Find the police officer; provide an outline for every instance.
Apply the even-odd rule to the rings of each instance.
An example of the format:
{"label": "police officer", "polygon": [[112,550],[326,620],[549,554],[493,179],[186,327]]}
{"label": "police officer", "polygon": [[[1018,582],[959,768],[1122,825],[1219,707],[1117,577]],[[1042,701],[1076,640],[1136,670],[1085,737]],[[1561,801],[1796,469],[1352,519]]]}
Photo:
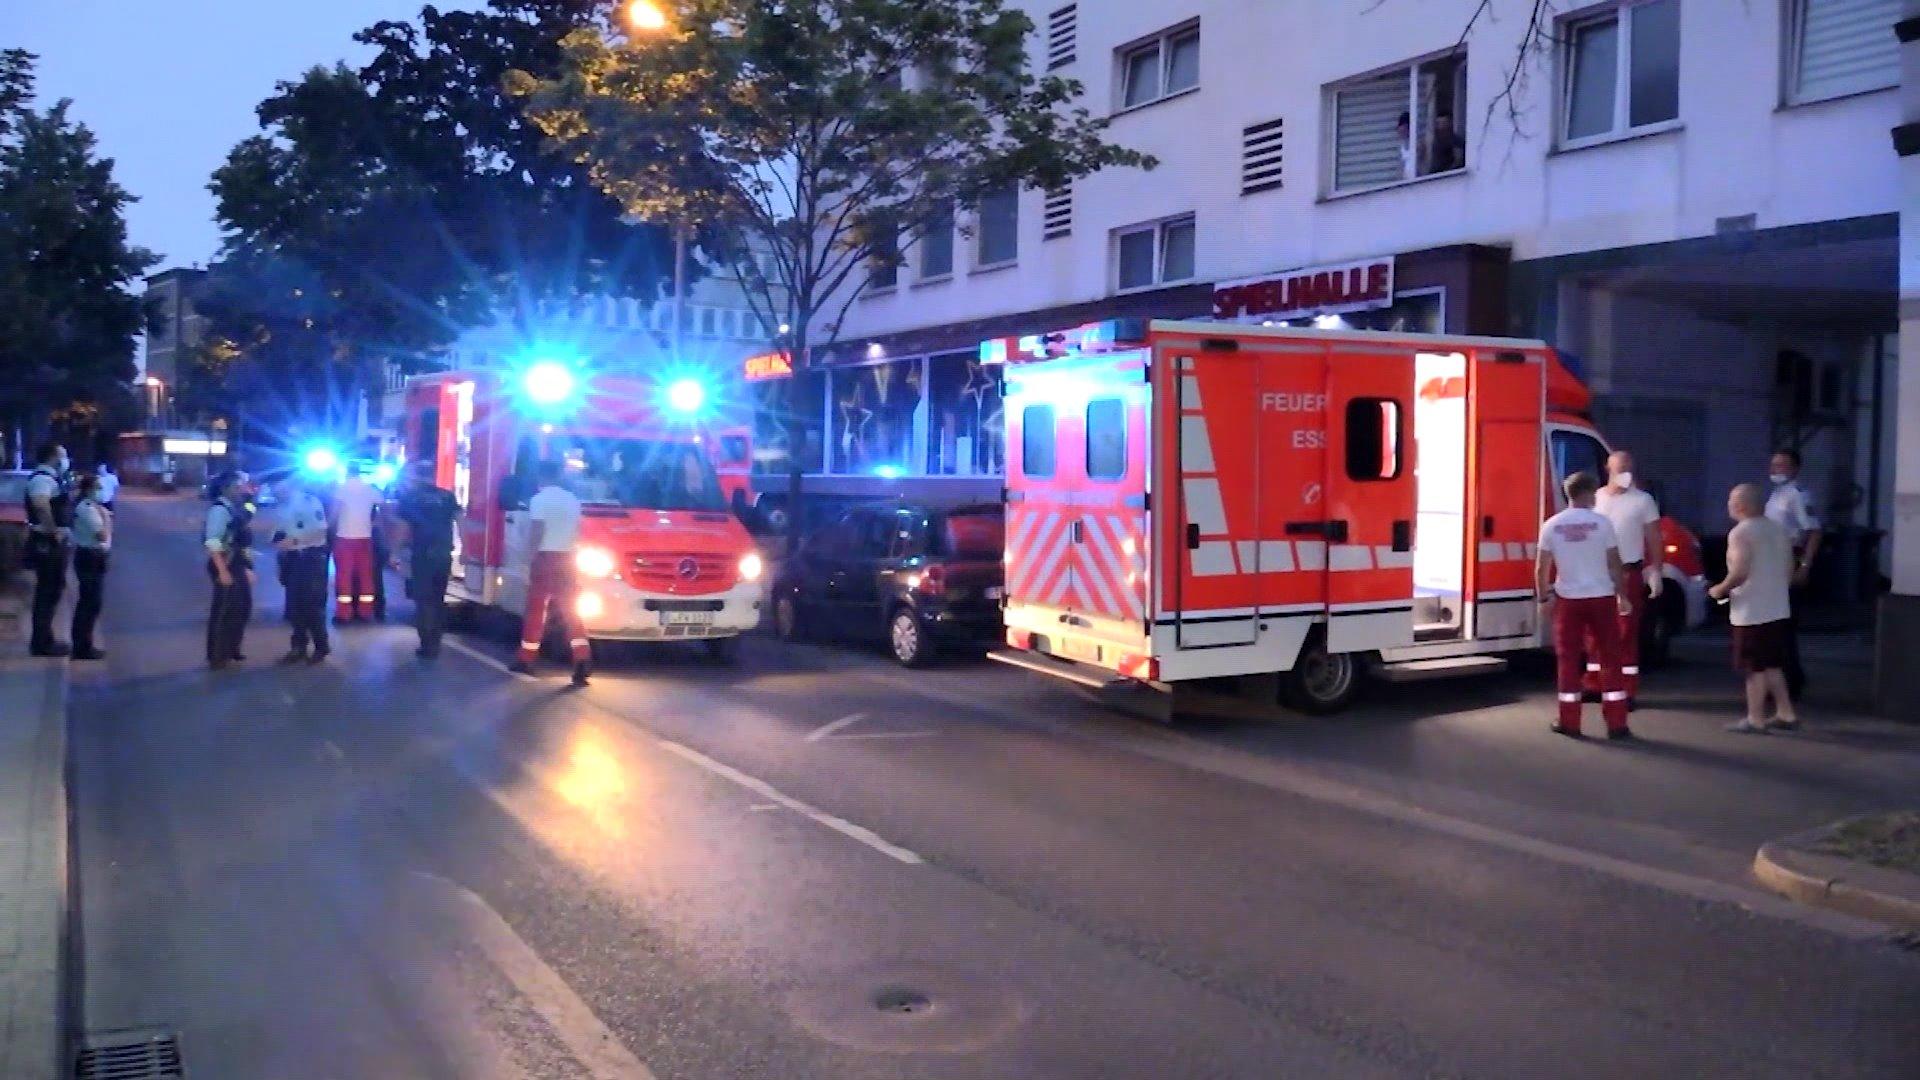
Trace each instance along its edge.
{"label": "police officer", "polygon": [[437,657],[446,622],[446,595],[451,569],[454,528],[462,509],[452,493],[433,484],[433,463],[419,460],[408,466],[397,512],[398,519],[404,526],[408,552],[409,592],[415,604],[415,623],[420,641],[416,656],[429,661]]}
{"label": "police officer", "polygon": [[1814,499],[1798,479],[1803,465],[1800,453],[1793,448],[1782,448],[1772,455],[1769,472],[1771,491],[1765,505],[1764,515],[1785,530],[1793,551],[1791,615],[1789,619],[1789,640],[1784,670],[1791,700],[1799,701],[1804,691],[1806,676],[1801,659],[1798,637],[1799,615],[1806,603],[1805,590],[1822,542],[1822,526],[1814,510]]}
{"label": "police officer", "polygon": [[67,573],[72,513],[68,482],[69,459],[65,447],[50,442],[41,447],[35,457],[36,466],[28,480],[25,497],[28,531],[25,554],[35,576],[30,653],[40,657],[67,657],[71,647],[54,639],[53,620],[63,592]]}
{"label": "police officer", "polygon": [[239,650],[251,612],[254,575],[251,551],[251,512],[246,501],[247,479],[244,473],[229,470],[219,475],[212,486],[218,497],[207,513],[203,537],[208,556],[207,569],[214,586],[207,632],[207,658],[210,667],[217,671],[245,658]]}
{"label": "police officer", "polygon": [[280,483],[279,527],[273,535],[286,601],[286,617],[292,628],[290,651],[282,658],[282,663],[323,663],[330,653],[327,610],[329,556],[327,511],[325,505],[308,487],[298,470],[293,471]]}
{"label": "police officer", "polygon": [[104,660],[105,653],[96,647],[93,634],[103,603],[104,579],[107,573],[112,534],[112,514],[105,504],[101,479],[96,476],[84,476],[78,484],[79,500],[75,507],[72,533],[74,570],[79,589],[71,626],[72,659],[84,661]]}

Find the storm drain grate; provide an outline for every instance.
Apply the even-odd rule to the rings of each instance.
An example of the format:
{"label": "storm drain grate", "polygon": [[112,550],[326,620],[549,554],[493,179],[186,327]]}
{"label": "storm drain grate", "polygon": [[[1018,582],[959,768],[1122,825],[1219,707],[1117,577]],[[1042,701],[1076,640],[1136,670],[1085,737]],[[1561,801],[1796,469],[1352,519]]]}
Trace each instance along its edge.
{"label": "storm drain grate", "polygon": [[150,1031],[113,1032],[92,1038],[78,1054],[74,1080],[178,1080],[185,1077],[177,1036],[173,1033]]}

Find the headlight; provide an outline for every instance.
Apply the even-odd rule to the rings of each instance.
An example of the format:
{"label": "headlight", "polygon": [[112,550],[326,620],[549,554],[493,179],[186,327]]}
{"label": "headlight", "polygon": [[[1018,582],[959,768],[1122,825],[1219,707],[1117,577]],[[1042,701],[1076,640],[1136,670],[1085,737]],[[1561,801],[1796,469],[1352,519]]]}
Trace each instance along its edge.
{"label": "headlight", "polygon": [[749,553],[742,558],[738,565],[738,572],[741,579],[748,582],[757,581],[763,573],[764,565],[762,558],[756,553]]}
{"label": "headlight", "polygon": [[578,595],[575,606],[577,615],[584,620],[592,620],[597,619],[605,613],[605,606],[603,598],[596,592],[586,591]]}
{"label": "headlight", "polygon": [[583,547],[576,552],[575,565],[578,572],[593,578],[608,578],[615,572],[616,566],[612,553],[603,548],[595,547]]}

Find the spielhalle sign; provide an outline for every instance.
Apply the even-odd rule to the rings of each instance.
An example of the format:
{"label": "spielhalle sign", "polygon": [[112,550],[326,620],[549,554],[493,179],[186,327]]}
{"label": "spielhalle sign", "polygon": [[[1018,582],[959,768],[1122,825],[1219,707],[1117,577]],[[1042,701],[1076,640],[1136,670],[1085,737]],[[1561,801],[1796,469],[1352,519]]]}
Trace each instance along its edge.
{"label": "spielhalle sign", "polygon": [[1342,264],[1306,268],[1216,285],[1213,295],[1213,312],[1216,319],[1246,321],[1284,321],[1326,314],[1336,314],[1392,306],[1394,293],[1394,260],[1390,257]]}

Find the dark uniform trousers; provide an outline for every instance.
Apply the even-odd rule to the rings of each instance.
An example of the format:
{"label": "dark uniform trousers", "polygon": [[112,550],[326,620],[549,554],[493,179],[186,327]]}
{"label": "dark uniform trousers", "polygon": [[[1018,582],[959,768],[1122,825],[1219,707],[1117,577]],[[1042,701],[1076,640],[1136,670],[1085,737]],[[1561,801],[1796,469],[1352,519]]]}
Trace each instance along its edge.
{"label": "dark uniform trousers", "polygon": [[321,655],[330,651],[328,624],[328,549],[323,544],[302,549],[280,551],[277,556],[281,569],[281,578],[285,593],[286,616],[291,626],[291,648],[296,651],[313,650]]}
{"label": "dark uniform trousers", "polygon": [[29,539],[28,561],[34,573],[35,581],[31,617],[31,650],[44,653],[57,645],[53,627],[55,615],[64,591],[70,546],[41,537]]}
{"label": "dark uniform trousers", "polygon": [[429,654],[437,653],[446,625],[446,596],[451,570],[451,555],[415,555],[410,561],[411,583],[410,588],[416,609],[416,625],[422,650]]}
{"label": "dark uniform trousers", "polygon": [[251,584],[248,577],[249,561],[244,555],[230,555],[230,585],[220,585],[217,571],[211,559],[207,563],[208,574],[214,585],[207,632],[207,659],[210,664],[221,664],[239,659],[241,644],[252,610]]}
{"label": "dark uniform trousers", "polygon": [[108,570],[109,554],[106,550],[82,548],[75,550],[73,562],[78,591],[72,624],[72,648],[77,655],[95,651],[94,632],[103,604],[104,580]]}

